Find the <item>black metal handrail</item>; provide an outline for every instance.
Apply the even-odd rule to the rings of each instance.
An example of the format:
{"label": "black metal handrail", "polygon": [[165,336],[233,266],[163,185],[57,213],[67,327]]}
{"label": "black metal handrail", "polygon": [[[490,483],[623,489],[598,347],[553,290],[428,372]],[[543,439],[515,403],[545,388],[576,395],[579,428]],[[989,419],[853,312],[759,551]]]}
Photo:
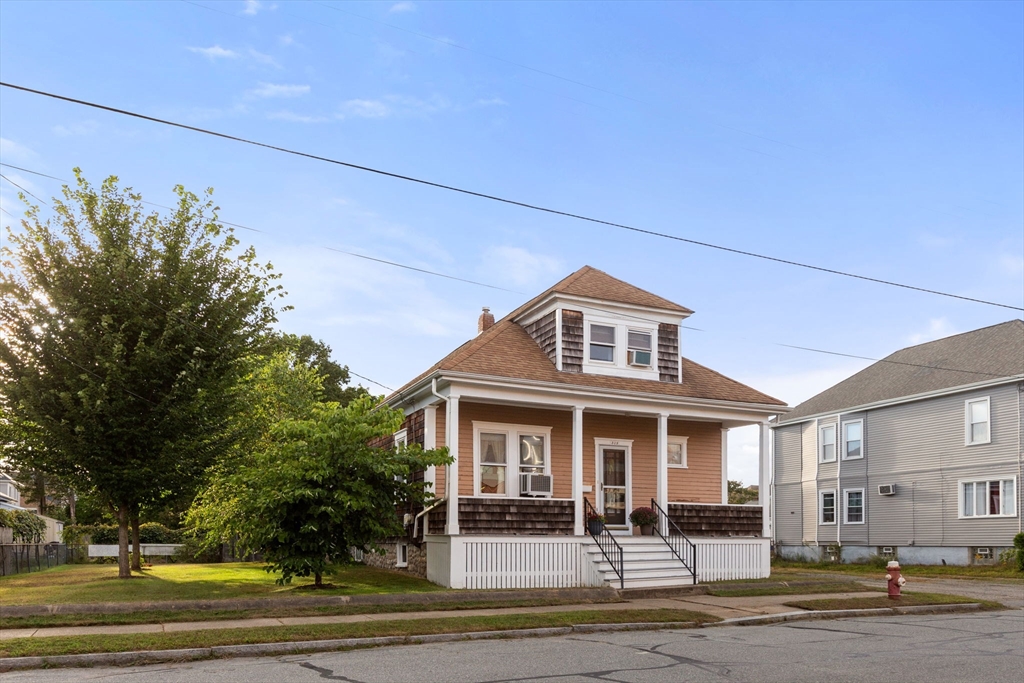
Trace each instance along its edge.
{"label": "black metal handrail", "polygon": [[585,496],[584,500],[584,516],[586,521],[587,533],[591,535],[620,580],[620,589],[624,589],[624,566],[623,549],[606,527],[602,524],[601,532],[596,535],[591,533],[589,521],[591,517],[600,515]]}
{"label": "black metal handrail", "polygon": [[687,572],[691,574],[694,584],[698,583],[697,574],[697,546],[687,538],[671,518],[659,505],[656,500],[651,499],[651,508],[656,512],[658,520],[654,527],[655,531],[665,542],[676,557],[680,560]]}

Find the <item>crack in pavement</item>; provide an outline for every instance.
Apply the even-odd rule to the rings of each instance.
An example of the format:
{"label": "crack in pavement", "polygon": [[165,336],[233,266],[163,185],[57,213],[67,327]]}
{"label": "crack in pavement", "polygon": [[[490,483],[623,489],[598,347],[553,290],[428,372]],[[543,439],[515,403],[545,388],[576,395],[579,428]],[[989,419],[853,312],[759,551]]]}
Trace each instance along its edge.
{"label": "crack in pavement", "polygon": [[342,681],[350,683],[363,683],[357,680],[335,674],[333,669],[328,669],[316,666],[307,662],[301,662],[299,666],[316,672],[319,674],[320,678],[335,681]]}

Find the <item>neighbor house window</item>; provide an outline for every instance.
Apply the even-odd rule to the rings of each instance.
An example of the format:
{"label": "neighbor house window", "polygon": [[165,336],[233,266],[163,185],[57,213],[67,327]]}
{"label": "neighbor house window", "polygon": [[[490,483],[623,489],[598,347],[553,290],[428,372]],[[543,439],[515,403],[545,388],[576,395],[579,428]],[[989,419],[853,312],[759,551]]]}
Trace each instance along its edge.
{"label": "neighbor house window", "polygon": [[844,440],[843,459],[857,459],[863,457],[863,421],[846,422],[843,426]]}
{"label": "neighbor house window", "polygon": [[594,324],[590,324],[590,349],[589,356],[591,360],[607,362],[614,362],[615,344],[615,336],[616,328],[613,326]]}
{"label": "neighbor house window", "polygon": [[667,463],[669,467],[687,468],[687,437],[669,437],[667,445]]}
{"label": "neighbor house window", "polygon": [[479,437],[480,488],[479,493],[487,495],[506,495],[507,469],[507,458],[506,449],[508,436],[504,433],[481,433]]}
{"label": "neighbor house window", "polygon": [[652,363],[652,336],[650,332],[645,332],[629,330],[627,336],[628,362],[630,365],[643,366],[650,366]]}
{"label": "neighbor house window", "polygon": [[396,567],[408,567],[408,545],[405,543],[398,543],[396,549]]}
{"label": "neighbor house window", "polygon": [[966,401],[966,444],[970,445],[990,443],[990,401],[988,397],[982,399]]}
{"label": "neighbor house window", "polygon": [[834,462],[836,459],[836,429],[834,425],[828,425],[820,428],[820,453],[819,458],[820,462]]}
{"label": "neighbor house window", "polygon": [[844,513],[845,511],[844,523],[849,524],[860,524],[864,523],[864,489],[849,489],[844,491],[845,500]]}
{"label": "neighbor house window", "polygon": [[961,482],[961,517],[1002,516],[1015,516],[1016,512],[1015,480],[1011,479]]}
{"label": "neighbor house window", "polygon": [[820,515],[819,524],[836,524],[836,493],[833,489],[828,491],[822,491],[819,493],[820,501]]}

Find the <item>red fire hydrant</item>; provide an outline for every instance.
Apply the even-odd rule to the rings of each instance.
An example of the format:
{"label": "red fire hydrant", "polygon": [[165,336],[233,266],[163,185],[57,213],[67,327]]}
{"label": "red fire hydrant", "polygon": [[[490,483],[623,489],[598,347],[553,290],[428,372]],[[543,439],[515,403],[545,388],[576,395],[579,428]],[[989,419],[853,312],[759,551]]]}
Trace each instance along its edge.
{"label": "red fire hydrant", "polygon": [[898,561],[889,561],[887,564],[887,570],[886,579],[888,583],[888,597],[891,599],[898,599],[901,595],[901,589],[906,583],[906,579],[901,576],[900,567]]}

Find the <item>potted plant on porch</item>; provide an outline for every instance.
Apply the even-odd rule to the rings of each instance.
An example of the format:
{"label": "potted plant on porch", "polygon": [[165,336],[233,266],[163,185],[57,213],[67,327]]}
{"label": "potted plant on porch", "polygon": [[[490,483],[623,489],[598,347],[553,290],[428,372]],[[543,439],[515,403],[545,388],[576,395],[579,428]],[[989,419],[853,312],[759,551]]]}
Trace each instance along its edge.
{"label": "potted plant on porch", "polygon": [[640,527],[641,535],[646,536],[653,535],[653,529],[655,524],[657,524],[657,514],[651,507],[638,507],[631,512],[629,519],[632,525]]}
{"label": "potted plant on porch", "polygon": [[601,534],[604,530],[605,516],[592,510],[587,516],[587,529],[590,535],[595,537]]}

